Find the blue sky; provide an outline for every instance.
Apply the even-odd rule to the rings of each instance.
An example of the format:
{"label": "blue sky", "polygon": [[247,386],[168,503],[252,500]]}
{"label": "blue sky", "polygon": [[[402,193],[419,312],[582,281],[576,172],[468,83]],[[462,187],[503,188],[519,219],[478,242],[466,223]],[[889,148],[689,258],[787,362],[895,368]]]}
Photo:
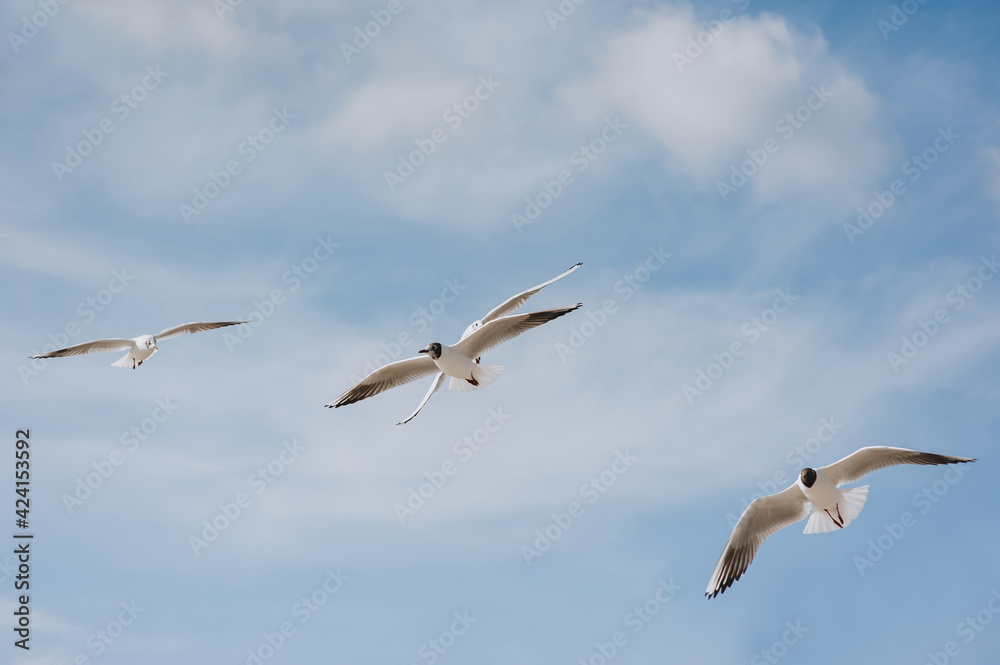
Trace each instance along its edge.
{"label": "blue sky", "polygon": [[[12,477],[14,430],[30,427],[32,438],[32,649],[1,648],[0,661],[24,663],[529,663],[934,662],[993,663],[1000,648],[1000,576],[994,431],[998,431],[1000,140],[996,36],[1000,9],[992,3],[830,3],[390,2],[18,2],[4,5],[0,138],[3,413],[9,445],[0,465]],[[943,468],[901,467],[876,472],[864,513],[845,531],[807,537],[794,525],[767,540],[746,576],[718,599],[702,597],[735,516],[756,493],[783,488],[805,463],[824,466],[865,445],[894,445],[979,459],[960,476]],[[500,301],[581,261],[584,267],[532,298],[528,310],[584,303],[584,307],[488,354],[507,369],[495,385],[474,393],[439,392],[413,423],[396,427],[424,395],[424,381],[336,411],[323,409],[371,365],[412,354],[431,341],[451,342]],[[30,363],[48,345],[145,334],[187,321],[249,319],[255,325],[176,339],[136,372],[109,367],[112,354]],[[11,554],[0,556],[3,613],[12,624]],[[410,515],[398,508],[422,490],[427,497]]]}

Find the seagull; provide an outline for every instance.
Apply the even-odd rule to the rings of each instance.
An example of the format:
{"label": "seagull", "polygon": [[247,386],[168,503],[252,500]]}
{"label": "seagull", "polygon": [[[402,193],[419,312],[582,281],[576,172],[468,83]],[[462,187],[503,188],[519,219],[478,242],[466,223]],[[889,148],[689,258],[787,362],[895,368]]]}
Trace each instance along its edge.
{"label": "seagull", "polygon": [[917,451],[896,447],[876,446],[862,448],[833,464],[818,469],[804,468],[795,483],[783,491],[754,500],[742,514],[719,560],[705,592],[706,597],[713,598],[733,585],[746,572],[762,542],[778,531],[809,516],[804,533],[823,533],[846,527],[858,516],[867,500],[869,485],[841,490],[839,486],[853,482],[878,469],[901,464],[936,465],[974,462],[972,458],[957,457]]}
{"label": "seagull", "polygon": [[[486,323],[512,313],[520,307],[532,296],[548,285],[560,280],[578,269],[583,263],[578,263],[561,274],[543,283],[526,290],[508,299],[485,315],[482,319],[476,321],[469,325],[461,336],[462,341]],[[415,410],[408,417],[396,424],[401,425],[413,419],[422,409],[431,397],[443,384],[445,372],[438,372],[432,381],[429,389]],[[481,361],[478,356],[476,362]]]}
{"label": "seagull", "polygon": [[503,371],[503,366],[482,364],[476,361],[482,354],[530,329],[551,321],[581,307],[581,302],[573,306],[496,318],[484,324],[452,346],[435,342],[422,349],[417,356],[388,364],[373,372],[334,401],[325,405],[332,409],[357,402],[387,390],[438,372],[451,376],[449,388],[454,391],[468,391],[491,385]]}
{"label": "seagull", "polygon": [[127,368],[130,364],[134,370],[158,350],[157,342],[174,337],[244,323],[246,321],[235,321],[233,322],[193,322],[166,329],[155,335],[144,335],[131,339],[101,339],[72,346],[32,357],[36,359],[42,359],[127,350],[127,354],[115,362],[111,366]]}

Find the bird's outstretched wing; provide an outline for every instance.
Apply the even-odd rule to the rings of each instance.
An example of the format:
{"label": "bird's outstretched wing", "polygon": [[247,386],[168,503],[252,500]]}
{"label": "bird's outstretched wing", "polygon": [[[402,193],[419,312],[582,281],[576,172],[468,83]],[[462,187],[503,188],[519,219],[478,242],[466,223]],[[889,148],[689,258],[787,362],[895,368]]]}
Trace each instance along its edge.
{"label": "bird's outstretched wing", "polygon": [[579,303],[574,306],[501,317],[490,321],[456,344],[453,348],[470,358],[477,358],[487,351],[511,339],[532,328],[539,326],[562,316],[581,307],[583,303]]}
{"label": "bird's outstretched wing", "polygon": [[414,418],[422,409],[431,397],[443,384],[444,378],[445,376],[443,372],[439,372],[433,380],[431,385],[420,403],[413,413],[412,413],[405,419],[397,423],[397,425],[405,424]]}
{"label": "bird's outstretched wing", "polygon": [[158,342],[178,336],[186,334],[191,334],[203,331],[245,323],[247,321],[233,321],[231,322],[194,322],[181,325],[166,329],[162,331],[154,336]]}
{"label": "bird's outstretched wing", "polygon": [[357,402],[387,390],[410,382],[431,374],[437,371],[437,367],[433,359],[426,355],[421,355],[388,364],[374,371],[353,387],[340,396],[336,401],[324,405],[328,407],[335,408]]}
{"label": "bird's outstretched wing", "polygon": [[972,458],[957,457],[917,451],[903,448],[883,446],[872,446],[863,448],[822,469],[829,479],[837,486],[851,483],[876,470],[895,465],[906,464],[929,465],[937,465],[974,462]]}
{"label": "bird's outstretched wing", "polygon": [[501,317],[512,313],[520,307],[532,296],[545,287],[567,276],[580,267],[583,263],[578,263],[573,266],[559,275],[543,283],[526,290],[512,297],[493,309],[480,320],[484,324]]}
{"label": "bird's outstretched wing", "polygon": [[104,352],[120,351],[129,349],[133,346],[134,342],[128,339],[103,339],[79,344],[40,355],[32,356],[32,358],[51,358],[72,356]]}
{"label": "bird's outstretched wing", "polygon": [[776,532],[807,517],[810,509],[810,504],[798,486],[794,485],[775,494],[756,499],[747,507],[734,529],[719,560],[705,592],[706,597],[712,598],[723,592],[742,577],[753,560],[761,543]]}

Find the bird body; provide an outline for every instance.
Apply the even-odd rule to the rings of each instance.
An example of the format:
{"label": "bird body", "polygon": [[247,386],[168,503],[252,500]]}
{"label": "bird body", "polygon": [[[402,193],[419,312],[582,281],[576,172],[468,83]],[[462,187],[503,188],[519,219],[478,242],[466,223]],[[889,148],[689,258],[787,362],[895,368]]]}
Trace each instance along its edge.
{"label": "bird body", "polygon": [[143,335],[131,340],[131,344],[125,356],[114,362],[111,366],[128,368],[130,365],[134,369],[143,363],[142,362],[152,356],[158,349],[155,338],[151,335]]}
{"label": "bird body", "polygon": [[125,350],[126,355],[114,362],[111,366],[135,369],[159,349],[157,341],[188,334],[244,323],[244,321],[232,322],[194,322],[166,329],[155,335],[141,335],[133,339],[114,338],[97,340],[79,344],[32,357],[38,359],[44,359]]}
{"label": "bird body", "polygon": [[[577,263],[559,275],[547,281],[530,288],[509,298],[499,305],[488,312],[483,318],[473,322],[466,328],[459,341],[464,340],[488,323],[496,319],[513,313],[531,297],[545,287],[567,276],[579,268],[583,263]],[[415,418],[433,395],[443,384],[445,372],[441,371],[433,378],[431,384],[421,401],[416,408],[408,417],[396,424],[404,424]],[[475,385],[469,388],[467,383],[463,385],[461,381],[452,380],[449,384],[449,390],[465,390],[474,389]],[[494,381],[502,370],[501,366],[492,366],[497,375],[488,381]],[[478,355],[474,362],[480,362]]]}
{"label": "bird body", "polygon": [[439,388],[445,374],[451,377],[450,390],[473,390],[493,383],[503,370],[502,366],[480,364],[477,359],[485,352],[531,329],[565,315],[581,307],[581,302],[573,306],[522,314],[499,317],[484,324],[454,345],[450,346],[435,342],[420,351],[418,356],[390,363],[374,371],[325,407],[336,408],[357,402],[384,391],[432,374],[438,373],[428,396]]}
{"label": "bird body", "polygon": [[434,343],[419,353],[427,353],[440,371],[450,377],[449,389],[455,391],[467,391],[490,385],[499,377],[503,370],[503,366],[495,365],[484,365],[454,349],[454,347],[438,343]]}
{"label": "bird body", "polygon": [[840,489],[842,485],[851,483],[878,469],[901,464],[936,465],[973,462],[974,459],[929,453],[894,447],[880,446],[863,448],[826,467],[803,469],[794,483],[783,491],[756,499],[746,509],[735,526],[706,589],[705,596],[712,598],[723,592],[742,577],[753,560],[760,545],[774,533],[798,521],[809,518],[803,533],[823,533],[847,527],[859,514],[867,501],[869,486]]}
{"label": "bird body", "polygon": [[804,533],[822,533],[845,527],[858,516],[866,501],[869,486],[840,490],[823,469],[803,469],[796,483],[804,496],[810,503],[812,509]]}

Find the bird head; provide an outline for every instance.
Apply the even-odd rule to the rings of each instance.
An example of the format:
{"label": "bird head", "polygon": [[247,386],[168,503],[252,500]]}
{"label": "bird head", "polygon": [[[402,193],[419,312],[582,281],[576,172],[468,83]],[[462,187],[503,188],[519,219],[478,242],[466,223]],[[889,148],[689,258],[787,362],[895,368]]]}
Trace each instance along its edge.
{"label": "bird head", "polygon": [[442,348],[441,344],[436,342],[430,344],[424,349],[420,350],[419,353],[424,353],[428,354],[431,358],[435,360],[441,357]]}
{"label": "bird head", "polygon": [[145,347],[148,348],[158,349],[155,338],[150,336],[145,339]]}
{"label": "bird head", "polygon": [[817,478],[817,474],[815,470],[811,468],[804,468],[800,473],[800,480],[805,487],[811,488],[815,482]]}

